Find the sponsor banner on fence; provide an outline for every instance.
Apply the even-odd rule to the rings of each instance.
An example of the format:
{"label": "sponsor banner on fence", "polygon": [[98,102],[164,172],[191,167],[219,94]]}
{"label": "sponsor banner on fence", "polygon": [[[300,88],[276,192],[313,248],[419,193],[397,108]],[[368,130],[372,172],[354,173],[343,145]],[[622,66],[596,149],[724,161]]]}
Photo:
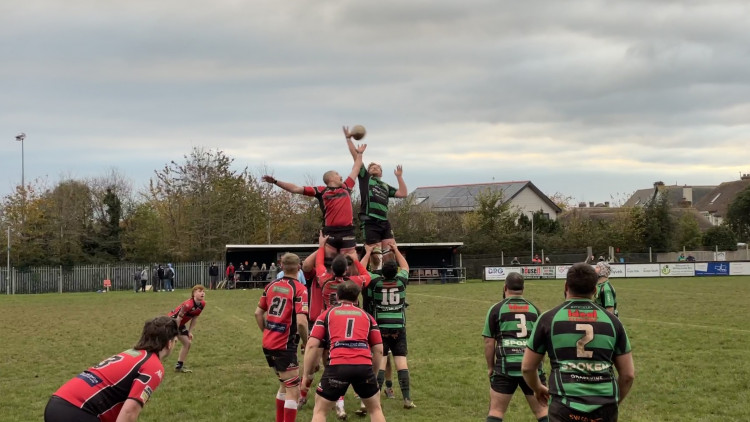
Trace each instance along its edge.
{"label": "sponsor banner on fence", "polygon": [[629,278],[642,277],[660,277],[660,269],[659,264],[625,264],[625,276]]}
{"label": "sponsor banner on fence", "polygon": [[499,280],[504,281],[508,274],[512,272],[521,273],[521,267],[485,267],[485,280]]}
{"label": "sponsor banner on fence", "polygon": [[750,275],[750,262],[729,262],[729,275]]}
{"label": "sponsor banner on fence", "polygon": [[695,263],[695,276],[706,276],[725,275],[729,275],[729,263],[725,262],[708,262],[704,263]]}
{"label": "sponsor banner on fence", "polygon": [[558,265],[556,266],[555,267],[555,278],[561,279],[565,279],[566,278],[567,272],[571,266],[572,265]]}
{"label": "sponsor banner on fence", "polygon": [[626,265],[622,264],[610,264],[611,273],[610,274],[610,278],[622,278],[626,277]]}
{"label": "sponsor banner on fence", "polygon": [[666,277],[678,277],[695,276],[695,263],[670,263],[668,264],[659,264],[661,276]]}

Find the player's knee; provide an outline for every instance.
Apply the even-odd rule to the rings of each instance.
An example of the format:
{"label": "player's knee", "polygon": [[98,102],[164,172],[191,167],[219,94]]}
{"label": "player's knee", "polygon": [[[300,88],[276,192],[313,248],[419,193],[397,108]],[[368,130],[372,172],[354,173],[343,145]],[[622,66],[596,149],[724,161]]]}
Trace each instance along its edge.
{"label": "player's knee", "polygon": [[299,386],[299,385],[301,381],[300,376],[296,375],[292,377],[287,379],[279,379],[282,384],[287,388],[293,388]]}

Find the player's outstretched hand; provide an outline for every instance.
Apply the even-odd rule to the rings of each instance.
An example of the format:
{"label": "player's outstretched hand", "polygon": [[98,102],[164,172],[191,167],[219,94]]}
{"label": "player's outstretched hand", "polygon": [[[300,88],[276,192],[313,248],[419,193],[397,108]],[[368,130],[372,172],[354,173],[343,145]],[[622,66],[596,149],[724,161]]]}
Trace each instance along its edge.
{"label": "player's outstretched hand", "polygon": [[401,177],[403,173],[402,165],[399,164],[394,171],[394,175],[397,177]]}
{"label": "player's outstretched hand", "polygon": [[366,149],[367,145],[368,144],[358,144],[355,149],[359,154],[363,154]]}
{"label": "player's outstretched hand", "polygon": [[268,175],[263,175],[262,178],[262,180],[268,183],[274,184],[278,181],[272,176]]}
{"label": "player's outstretched hand", "polygon": [[537,400],[540,404],[541,405],[546,407],[550,397],[549,391],[548,387],[542,385],[540,389],[534,392],[534,394]]}
{"label": "player's outstretched hand", "polygon": [[347,140],[348,140],[352,137],[349,131],[349,127],[347,126],[342,126],[343,132]]}

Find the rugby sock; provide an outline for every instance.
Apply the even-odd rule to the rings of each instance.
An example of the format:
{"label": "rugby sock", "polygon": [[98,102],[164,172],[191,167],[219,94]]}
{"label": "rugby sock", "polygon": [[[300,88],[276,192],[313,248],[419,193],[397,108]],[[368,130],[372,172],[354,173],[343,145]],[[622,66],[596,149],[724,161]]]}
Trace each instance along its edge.
{"label": "rugby sock", "polygon": [[408,368],[403,370],[398,370],[397,375],[399,386],[401,390],[403,398],[406,400],[411,400],[410,393],[410,383],[409,372]]}
{"label": "rugby sock", "polygon": [[486,422],[503,422],[503,419],[498,417],[490,416],[489,415],[486,419]]}
{"label": "rugby sock", "polygon": [[284,404],[283,415],[283,422],[295,422],[297,413],[297,402],[294,400],[285,400]]}
{"label": "rugby sock", "polygon": [[344,396],[342,396],[337,400],[336,405],[336,407],[342,409],[344,409]]}
{"label": "rugby sock", "polygon": [[175,368],[178,369],[183,367],[184,362],[182,361],[177,361]]}
{"label": "rugby sock", "polygon": [[377,376],[377,380],[379,388],[380,389],[382,389],[385,378],[385,370],[379,370]]}
{"label": "rugby sock", "polygon": [[549,420],[548,416],[544,416],[544,417],[538,419],[538,422],[549,422]]}
{"label": "rugby sock", "polygon": [[284,415],[285,397],[285,393],[282,393],[278,392],[276,398],[276,422],[284,422]]}
{"label": "rugby sock", "polygon": [[392,379],[386,379],[385,382],[385,384],[387,388],[391,388],[393,387],[393,383]]}

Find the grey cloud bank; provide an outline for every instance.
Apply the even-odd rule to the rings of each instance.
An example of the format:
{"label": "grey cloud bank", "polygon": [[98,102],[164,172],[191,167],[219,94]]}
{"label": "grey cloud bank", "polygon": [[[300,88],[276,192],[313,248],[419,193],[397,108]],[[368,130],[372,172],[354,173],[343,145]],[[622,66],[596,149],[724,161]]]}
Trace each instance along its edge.
{"label": "grey cloud bank", "polygon": [[259,1],[179,2],[11,1],[0,6],[0,42],[5,58],[0,74],[0,139],[0,194],[7,194],[20,179],[20,147],[12,140],[17,132],[26,131],[26,179],[98,176],[115,167],[142,187],[155,170],[189,152],[192,145],[223,149],[252,170],[267,165],[282,179],[302,183],[330,168],[345,171],[351,164],[339,126],[361,122],[369,128],[367,159],[382,162],[387,180],[394,181],[388,169],[401,162],[410,191],[419,186],[530,179],[546,193],[562,192],[579,200],[602,202],[663,179],[666,183],[712,184],[737,178],[740,172],[750,172],[748,113],[750,109],[750,34],[746,29],[750,7],[742,1],[693,2],[530,1],[482,1],[469,4],[443,1],[385,2],[374,3],[329,1],[301,4]]}

